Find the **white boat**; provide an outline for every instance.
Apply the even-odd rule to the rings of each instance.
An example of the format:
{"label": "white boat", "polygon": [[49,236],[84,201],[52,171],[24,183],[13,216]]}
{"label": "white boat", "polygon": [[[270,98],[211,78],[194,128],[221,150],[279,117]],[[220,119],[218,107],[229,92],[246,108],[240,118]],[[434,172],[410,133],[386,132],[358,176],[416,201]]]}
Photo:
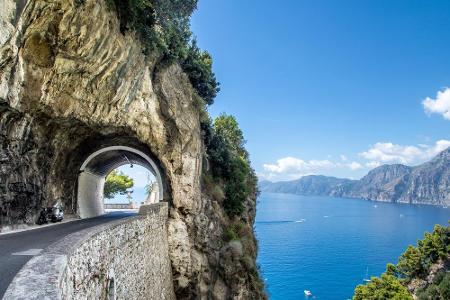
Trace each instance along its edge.
{"label": "white boat", "polygon": [[364,279],[362,280],[365,282],[371,282],[371,279],[369,279],[369,273],[368,266],[366,270],[366,275]]}
{"label": "white boat", "polygon": [[311,291],[307,290],[304,290],[304,292],[305,296],[309,296],[307,297],[311,296],[312,296],[312,295]]}

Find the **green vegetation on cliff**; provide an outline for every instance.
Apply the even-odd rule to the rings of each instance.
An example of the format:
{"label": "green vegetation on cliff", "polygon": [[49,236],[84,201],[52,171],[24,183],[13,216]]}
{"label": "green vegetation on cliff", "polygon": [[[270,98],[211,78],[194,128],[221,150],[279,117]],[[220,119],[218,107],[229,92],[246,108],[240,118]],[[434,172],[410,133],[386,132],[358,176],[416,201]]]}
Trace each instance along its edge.
{"label": "green vegetation on cliff", "polygon": [[225,210],[229,216],[238,216],[242,214],[244,210],[244,204],[248,197],[256,195],[257,187],[256,189],[257,179],[255,174],[250,166],[250,162],[248,158],[248,153],[244,147],[245,141],[242,133],[235,118],[229,115],[223,114],[215,119],[213,123],[208,117],[202,124],[207,156],[210,163],[210,172],[205,176],[212,176],[216,184],[215,189],[219,187],[223,189],[223,205]]}
{"label": "green vegetation on cliff", "polygon": [[[226,215],[223,219],[224,224],[223,239],[225,252],[240,253],[239,259],[232,261],[233,269],[224,268],[225,275],[232,272],[242,278],[247,278],[250,284],[248,288],[257,299],[268,299],[264,293],[264,284],[259,276],[258,268],[255,262],[257,251],[257,243],[253,233],[254,209],[256,204],[257,188],[257,178],[250,165],[249,156],[244,146],[245,142],[237,121],[233,116],[222,114],[213,121],[206,114],[201,124],[206,152],[207,163],[203,172],[202,181],[203,189],[212,199],[223,207]],[[223,276],[232,282],[235,275],[228,274]]]}
{"label": "green vegetation on cliff", "polygon": [[416,247],[410,245],[407,249],[400,257],[397,265],[388,264],[385,273],[379,278],[373,277],[370,283],[363,285],[359,285],[355,290],[354,300],[372,299],[413,299],[407,288],[407,287],[414,292],[418,299],[450,299],[450,274],[449,270],[450,256],[450,226],[444,227],[437,224],[432,233],[425,233],[424,240],[419,240]]}

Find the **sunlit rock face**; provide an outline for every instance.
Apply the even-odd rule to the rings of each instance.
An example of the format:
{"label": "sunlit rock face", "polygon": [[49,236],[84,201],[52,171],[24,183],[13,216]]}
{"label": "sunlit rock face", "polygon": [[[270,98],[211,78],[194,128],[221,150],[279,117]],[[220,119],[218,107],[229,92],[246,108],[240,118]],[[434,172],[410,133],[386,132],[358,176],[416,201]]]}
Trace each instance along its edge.
{"label": "sunlit rock face", "polygon": [[[61,200],[68,214],[77,214],[77,179],[80,166],[85,158],[101,147],[120,145],[133,147],[150,155],[159,166],[165,182],[164,200],[170,203],[168,234],[175,290],[178,298],[212,297],[221,298],[252,297],[245,276],[234,280],[223,278],[216,271],[220,266],[221,239],[224,223],[222,207],[201,194],[200,183],[203,152],[196,95],[187,77],[177,65],[167,66],[158,63],[160,59],[156,54],[143,56],[140,43],[131,32],[121,34],[116,14],[108,8],[106,1],[92,0],[19,1],[3,0],[0,19],[0,211],[2,228],[34,222],[40,208]],[[250,206],[250,221],[254,216],[254,202]]]}

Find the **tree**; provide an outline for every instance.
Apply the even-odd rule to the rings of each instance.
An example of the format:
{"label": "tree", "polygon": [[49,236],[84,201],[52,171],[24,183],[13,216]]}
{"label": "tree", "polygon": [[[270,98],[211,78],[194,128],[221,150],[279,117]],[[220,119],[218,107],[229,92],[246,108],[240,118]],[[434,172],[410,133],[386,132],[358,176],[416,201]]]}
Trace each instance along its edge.
{"label": "tree", "polygon": [[241,215],[244,210],[244,204],[246,200],[249,195],[249,188],[247,178],[250,172],[250,169],[247,162],[243,158],[239,157],[235,157],[231,162],[231,166],[232,176],[229,178],[225,187],[225,195],[224,208],[228,215],[232,216]]}
{"label": "tree", "polygon": [[113,170],[107,177],[105,182],[104,189],[104,197],[108,199],[112,199],[118,194],[126,194],[128,188],[133,187],[134,183],[132,178],[126,175],[122,172],[116,171],[118,170]]}
{"label": "tree", "polygon": [[222,114],[214,120],[214,127],[216,134],[222,136],[236,154],[246,159],[248,158],[248,154],[245,148],[244,149],[245,142],[243,134],[235,117],[230,115]]}
{"label": "tree", "polygon": [[407,249],[401,256],[399,259],[397,266],[399,273],[406,277],[407,281],[415,277],[419,277],[424,274],[425,271],[422,262],[422,255],[419,249],[411,245]]}

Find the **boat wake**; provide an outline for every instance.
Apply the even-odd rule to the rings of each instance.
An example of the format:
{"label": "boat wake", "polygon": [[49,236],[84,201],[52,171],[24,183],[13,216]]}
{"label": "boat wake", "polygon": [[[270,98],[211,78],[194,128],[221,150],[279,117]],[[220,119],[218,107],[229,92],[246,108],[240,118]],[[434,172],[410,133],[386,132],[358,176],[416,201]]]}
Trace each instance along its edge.
{"label": "boat wake", "polygon": [[254,223],[261,224],[276,224],[293,223],[302,223],[306,221],[306,219],[302,219],[298,220],[294,220],[296,221],[291,220],[281,221],[258,221]]}

